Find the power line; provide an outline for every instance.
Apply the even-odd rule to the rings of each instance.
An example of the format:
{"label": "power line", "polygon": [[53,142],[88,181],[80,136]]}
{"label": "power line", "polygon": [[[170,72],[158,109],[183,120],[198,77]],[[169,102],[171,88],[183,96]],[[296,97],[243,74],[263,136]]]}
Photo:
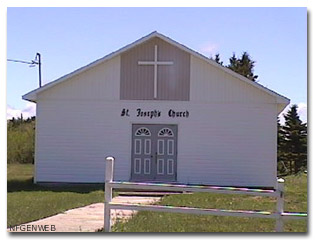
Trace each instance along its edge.
{"label": "power line", "polygon": [[35,60],[33,60],[30,62],[21,60],[11,59],[7,59],[7,61],[15,62],[20,63],[29,64],[31,68],[32,67],[36,65],[40,66],[39,67],[39,87],[41,87],[41,57],[40,53],[36,53]]}
{"label": "power line", "polygon": [[8,61],[15,62],[28,64],[32,65],[33,64],[38,64],[38,63],[34,61],[30,62],[20,60],[8,59],[6,60]]}

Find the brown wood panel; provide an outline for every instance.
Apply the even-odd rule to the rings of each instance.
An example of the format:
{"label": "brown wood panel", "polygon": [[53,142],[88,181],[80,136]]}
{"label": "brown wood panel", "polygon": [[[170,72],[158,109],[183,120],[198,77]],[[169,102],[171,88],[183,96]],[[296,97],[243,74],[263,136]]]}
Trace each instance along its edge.
{"label": "brown wood panel", "polygon": [[121,70],[120,99],[125,100],[154,100],[154,65],[138,65],[138,61],[154,61],[154,49],[156,44],[158,47],[158,61],[172,61],[174,65],[158,66],[157,77],[157,96],[156,100],[170,100],[189,101],[190,84],[190,55],[174,46],[158,38],[154,38],[146,42],[129,50],[121,55]]}

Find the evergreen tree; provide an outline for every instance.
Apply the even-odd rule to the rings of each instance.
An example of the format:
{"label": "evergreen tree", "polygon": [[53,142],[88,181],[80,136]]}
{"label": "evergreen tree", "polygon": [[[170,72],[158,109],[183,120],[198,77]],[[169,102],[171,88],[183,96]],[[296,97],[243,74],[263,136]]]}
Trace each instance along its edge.
{"label": "evergreen tree", "polygon": [[233,53],[233,56],[229,59],[230,63],[227,67],[232,70],[236,72],[253,81],[256,81],[258,77],[257,75],[254,75],[254,71],[255,61],[252,60],[247,52],[244,52],[241,57],[242,58],[236,58],[235,53]]}
{"label": "evergreen tree", "polygon": [[285,138],[283,128],[281,124],[280,125],[280,120],[278,116],[277,121],[277,127],[278,131],[277,142],[277,159],[278,165],[277,163],[278,169],[278,173],[281,175],[285,175],[289,173],[289,168],[287,160],[286,162],[285,151]]}
{"label": "evergreen tree", "polygon": [[307,125],[302,123],[298,115],[297,110],[297,105],[292,105],[289,111],[284,115],[285,121],[285,125],[282,127],[283,131],[284,138],[283,149],[285,162],[286,161],[290,163],[290,173],[297,173],[302,170],[307,168]]}
{"label": "evergreen tree", "polygon": [[215,56],[215,60],[214,58],[215,62],[216,62],[221,65],[223,66],[223,61],[221,61],[220,56],[220,54],[216,54]]}
{"label": "evergreen tree", "polygon": [[239,67],[238,68],[239,64],[238,59],[237,60],[236,56],[234,52],[232,56],[229,60],[230,62],[230,64],[225,67],[227,67],[236,72],[237,72]]}
{"label": "evergreen tree", "polygon": [[[242,58],[237,58],[234,52],[232,56],[229,60],[229,65],[224,66],[236,72],[253,81],[256,81],[258,77],[257,75],[254,75],[254,71],[255,61],[252,60],[247,52],[244,52],[241,57]],[[215,59],[211,58],[213,60],[219,64],[223,66],[223,61],[221,61],[220,56],[220,55],[219,53],[215,55]]]}

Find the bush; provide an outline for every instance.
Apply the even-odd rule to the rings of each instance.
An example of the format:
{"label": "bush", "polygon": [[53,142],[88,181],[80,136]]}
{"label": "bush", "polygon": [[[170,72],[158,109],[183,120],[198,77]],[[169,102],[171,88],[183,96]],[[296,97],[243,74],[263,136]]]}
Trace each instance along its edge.
{"label": "bush", "polygon": [[34,163],[34,154],[35,132],[35,117],[24,120],[22,117],[18,119],[12,119],[7,122],[7,163]]}

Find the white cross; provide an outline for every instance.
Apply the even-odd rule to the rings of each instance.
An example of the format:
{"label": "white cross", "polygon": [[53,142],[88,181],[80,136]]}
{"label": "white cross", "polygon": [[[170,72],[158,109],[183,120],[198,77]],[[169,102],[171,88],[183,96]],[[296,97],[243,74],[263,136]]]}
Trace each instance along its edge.
{"label": "white cross", "polygon": [[153,65],[154,67],[154,98],[157,98],[157,69],[158,65],[171,65],[174,63],[171,61],[158,61],[158,47],[156,44],[155,47],[154,61],[138,61],[138,64],[141,65]]}

